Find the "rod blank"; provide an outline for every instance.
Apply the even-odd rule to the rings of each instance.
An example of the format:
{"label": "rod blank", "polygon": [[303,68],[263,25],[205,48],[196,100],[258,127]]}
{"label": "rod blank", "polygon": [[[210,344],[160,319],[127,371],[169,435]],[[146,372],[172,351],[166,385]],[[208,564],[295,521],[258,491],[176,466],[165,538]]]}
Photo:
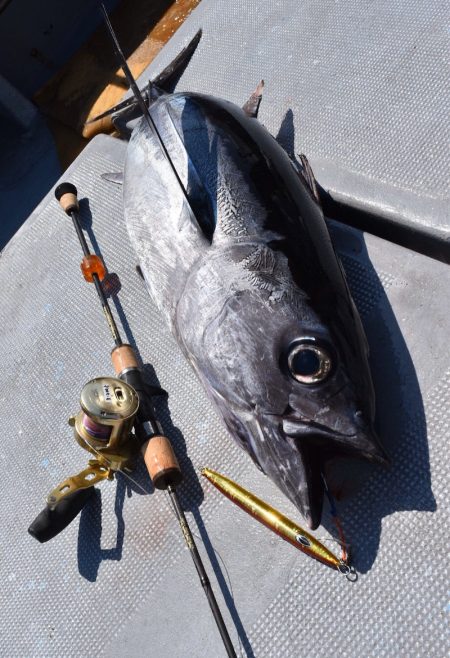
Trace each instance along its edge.
{"label": "rod blank", "polygon": [[[142,442],[142,451],[149,475],[156,488],[167,490],[186,544],[189,550],[225,648],[229,658],[237,658],[234,648],[203,563],[179,500],[175,486],[181,482],[182,476],[181,470],[169,439],[163,435],[161,426],[157,419],[154,407],[135,354],[131,346],[123,343],[104,292],[99,276],[95,271],[92,276],[109,328],[116,346],[110,354],[116,374],[135,389],[139,397],[140,403],[135,424],[136,438]],[[84,236],[78,215],[79,207],[76,187],[70,183],[62,183],[55,189],[55,195],[64,211],[71,217],[86,260],[92,256]]]}

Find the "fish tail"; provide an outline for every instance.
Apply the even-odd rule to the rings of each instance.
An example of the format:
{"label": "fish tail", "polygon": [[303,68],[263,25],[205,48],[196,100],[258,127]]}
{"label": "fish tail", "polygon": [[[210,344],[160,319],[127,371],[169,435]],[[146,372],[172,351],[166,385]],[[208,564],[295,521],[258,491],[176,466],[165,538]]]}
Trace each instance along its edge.
{"label": "fish tail", "polygon": [[[201,28],[191,40],[167,66],[163,70],[157,77],[148,82],[146,86],[140,92],[146,104],[149,104],[163,93],[172,93],[174,89],[196,49],[201,38],[202,34]],[[122,112],[127,114],[127,116],[135,118],[135,110],[139,116],[139,112],[138,102],[135,97],[131,97],[112,107],[100,114],[86,121],[86,125],[115,114],[115,118],[119,118]]]}
{"label": "fish tail", "polygon": [[198,45],[202,36],[202,31],[200,28],[193,38],[163,70],[157,77],[152,80],[152,85],[168,93],[172,93],[181,76],[186,68]]}

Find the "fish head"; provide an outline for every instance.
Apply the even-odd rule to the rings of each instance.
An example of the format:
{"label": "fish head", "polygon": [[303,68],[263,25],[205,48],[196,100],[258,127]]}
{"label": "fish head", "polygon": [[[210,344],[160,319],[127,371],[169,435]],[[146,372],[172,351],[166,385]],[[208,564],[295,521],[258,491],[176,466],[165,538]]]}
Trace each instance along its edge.
{"label": "fish head", "polygon": [[208,354],[207,378],[210,389],[230,431],[255,462],[297,506],[312,529],[320,523],[324,491],[324,474],[332,480],[333,465],[358,459],[385,464],[386,457],[374,429],[374,394],[368,361],[367,346],[360,320],[351,298],[329,300],[322,306],[294,290],[291,295],[278,295],[276,290],[260,290],[257,294],[254,289],[230,295],[203,335],[204,354]]}

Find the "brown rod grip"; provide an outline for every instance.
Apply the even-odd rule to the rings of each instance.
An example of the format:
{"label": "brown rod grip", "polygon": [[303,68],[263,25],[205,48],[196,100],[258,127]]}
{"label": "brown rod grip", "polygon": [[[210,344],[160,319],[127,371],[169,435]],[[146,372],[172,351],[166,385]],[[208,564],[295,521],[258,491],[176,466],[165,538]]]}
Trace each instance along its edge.
{"label": "brown rod grip", "polygon": [[171,485],[175,486],[181,482],[182,476],[181,470],[170,442],[168,438],[161,435],[157,435],[148,440],[142,447],[141,450],[148,471],[155,488],[164,489]]}
{"label": "brown rod grip", "polygon": [[138,364],[133,348],[129,344],[125,344],[120,346],[113,349],[111,353],[111,357],[114,369],[118,377],[125,370],[131,368],[139,368]]}
{"label": "brown rod grip", "polygon": [[78,200],[75,195],[70,193],[66,193],[60,198],[59,202],[64,211],[69,214],[73,211],[78,212],[79,208]]}

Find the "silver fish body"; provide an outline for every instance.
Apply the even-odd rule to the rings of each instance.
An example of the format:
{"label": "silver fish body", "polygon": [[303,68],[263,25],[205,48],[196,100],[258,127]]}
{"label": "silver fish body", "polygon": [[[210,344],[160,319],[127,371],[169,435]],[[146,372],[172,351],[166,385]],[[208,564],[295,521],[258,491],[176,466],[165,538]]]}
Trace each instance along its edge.
{"label": "silver fish body", "polygon": [[128,231],[151,295],[224,420],[232,436],[274,482],[297,505],[312,529],[318,526],[321,517],[324,469],[341,456],[384,462],[386,457],[373,430],[374,397],[364,332],[317,201],[290,158],[259,121],[227,101],[192,93],[161,94],[149,110],[187,193],[187,201],[151,127],[144,117],[133,131],[127,152],[124,176],[124,208]]}

